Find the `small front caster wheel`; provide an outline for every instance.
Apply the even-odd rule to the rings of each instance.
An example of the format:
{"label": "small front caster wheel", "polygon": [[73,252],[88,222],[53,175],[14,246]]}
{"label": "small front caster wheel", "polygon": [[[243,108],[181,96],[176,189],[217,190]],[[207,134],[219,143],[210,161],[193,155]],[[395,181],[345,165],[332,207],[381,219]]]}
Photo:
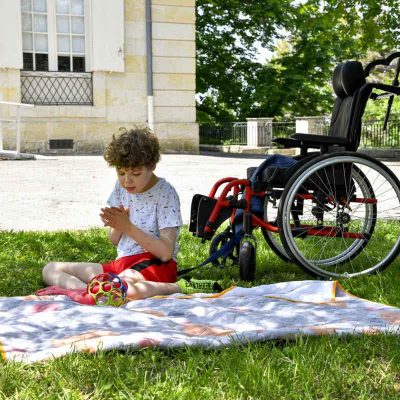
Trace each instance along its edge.
{"label": "small front caster wheel", "polygon": [[255,273],[256,265],[255,248],[253,244],[249,241],[243,241],[240,246],[239,253],[239,268],[240,276],[241,280],[246,281],[253,281]]}
{"label": "small front caster wheel", "polygon": [[[232,237],[232,233],[229,231],[223,231],[216,236],[212,241],[210,245],[209,254],[211,256],[221,249],[222,247],[230,241]],[[214,266],[225,266],[226,262],[228,258],[232,261],[232,264],[237,264],[237,258],[234,254],[235,248],[231,250],[231,251],[215,260],[213,263]]]}

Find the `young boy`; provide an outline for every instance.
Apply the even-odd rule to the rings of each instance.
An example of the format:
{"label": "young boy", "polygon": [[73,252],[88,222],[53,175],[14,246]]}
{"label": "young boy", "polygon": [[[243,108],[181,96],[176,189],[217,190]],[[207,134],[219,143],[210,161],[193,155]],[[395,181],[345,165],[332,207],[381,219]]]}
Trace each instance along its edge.
{"label": "young boy", "polygon": [[160,147],[157,137],[146,128],[127,130],[123,129],[118,137],[113,136],[111,143],[107,146],[104,157],[108,164],[116,168],[118,179],[108,201],[108,207],[101,208],[100,217],[104,225],[110,227],[109,236],[110,240],[117,248],[117,259],[107,263],[53,262],[46,265],[43,270],[43,278],[46,283],[53,286],[37,291],[38,295],[55,294],[65,294],[82,303],[93,304],[94,300],[86,291],[87,283],[95,276],[109,271],[120,276],[128,285],[127,296],[129,300],[144,298],[156,295],[166,295],[179,292],[192,293],[197,291],[212,292],[220,290],[212,281],[195,281],[189,282],[181,280],[176,284],[177,272],[177,256],[178,250],[177,237],[182,223],[179,198],[175,190],[165,179],[158,177],[153,173],[160,158]]}

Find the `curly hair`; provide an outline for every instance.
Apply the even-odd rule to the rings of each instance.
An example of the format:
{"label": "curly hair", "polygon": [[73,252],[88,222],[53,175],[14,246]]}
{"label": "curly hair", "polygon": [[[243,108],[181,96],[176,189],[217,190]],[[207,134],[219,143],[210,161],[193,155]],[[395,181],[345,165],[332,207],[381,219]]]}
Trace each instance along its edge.
{"label": "curly hair", "polygon": [[141,128],[136,128],[128,130],[124,128],[120,128],[121,135],[117,136],[113,135],[112,141],[110,143],[105,149],[104,158],[110,166],[114,166],[118,168],[127,168],[150,167],[155,166],[160,159],[160,146],[157,138],[147,127]]}

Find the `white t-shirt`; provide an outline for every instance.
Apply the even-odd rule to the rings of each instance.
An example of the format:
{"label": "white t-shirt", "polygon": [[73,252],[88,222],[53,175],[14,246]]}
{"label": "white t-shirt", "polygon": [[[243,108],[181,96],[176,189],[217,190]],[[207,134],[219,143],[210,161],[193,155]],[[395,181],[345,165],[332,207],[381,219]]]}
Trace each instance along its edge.
{"label": "white t-shirt", "polygon": [[[118,207],[122,204],[125,208],[129,207],[130,215],[130,221],[136,226],[144,232],[152,236],[159,238],[161,229],[175,227],[179,229],[182,223],[179,198],[173,186],[167,182],[164,178],[160,178],[156,184],[146,192],[135,194],[131,194],[121,187],[118,179],[114,188],[106,203],[111,207]],[[139,254],[147,251],[126,234],[122,234],[117,247],[117,259],[126,256]],[[175,261],[179,248],[176,242],[173,257]]]}

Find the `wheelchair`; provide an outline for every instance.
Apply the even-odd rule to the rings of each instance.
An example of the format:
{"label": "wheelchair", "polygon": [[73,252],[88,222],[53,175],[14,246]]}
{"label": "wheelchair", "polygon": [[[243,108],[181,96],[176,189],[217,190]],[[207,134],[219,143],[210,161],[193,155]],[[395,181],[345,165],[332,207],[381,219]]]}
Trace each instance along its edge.
{"label": "wheelchair", "polygon": [[[383,270],[393,262],[400,252],[400,182],[393,172],[384,164],[368,155],[357,152],[361,136],[362,118],[368,100],[389,99],[384,124],[386,129],[394,96],[400,95],[399,80],[400,52],[394,52],[386,58],[375,60],[364,67],[357,61],[348,61],[337,65],[333,72],[332,85],[336,97],[327,135],[296,133],[288,138],[275,138],[274,142],[286,148],[299,148],[298,155],[293,157],[274,155],[268,156],[260,166],[247,169],[247,178],[226,177],[216,182],[208,195],[195,194],[192,200],[189,230],[203,241],[211,240],[210,255],[214,255],[213,264],[224,264],[228,260],[238,264],[241,280],[252,281],[255,275],[257,240],[253,234],[254,230],[260,228],[264,239],[276,255],[285,261],[294,263],[313,276],[325,279],[335,279],[375,273]],[[396,63],[395,76],[391,84],[367,81],[376,66],[388,66]],[[216,235],[217,230],[225,221],[229,222],[226,229]]]}

